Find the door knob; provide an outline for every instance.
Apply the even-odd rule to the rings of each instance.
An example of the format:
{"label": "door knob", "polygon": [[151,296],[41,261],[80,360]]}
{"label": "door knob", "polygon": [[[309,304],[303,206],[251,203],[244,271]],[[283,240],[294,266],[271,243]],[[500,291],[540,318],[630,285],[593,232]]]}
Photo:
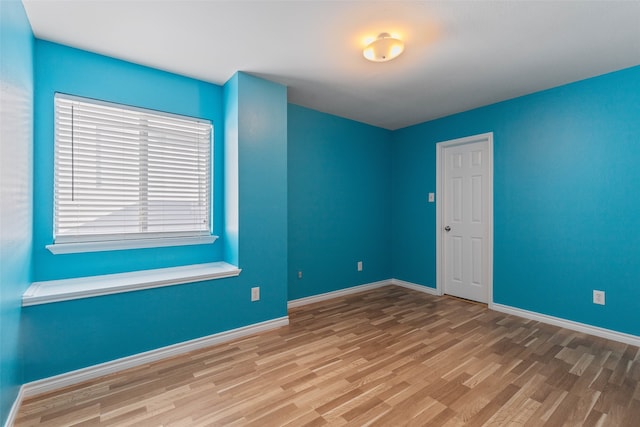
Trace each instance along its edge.
{"label": "door knob", "polygon": [[451,230],[451,227],[447,225],[447,226],[444,227],[444,229],[447,233],[448,232]]}

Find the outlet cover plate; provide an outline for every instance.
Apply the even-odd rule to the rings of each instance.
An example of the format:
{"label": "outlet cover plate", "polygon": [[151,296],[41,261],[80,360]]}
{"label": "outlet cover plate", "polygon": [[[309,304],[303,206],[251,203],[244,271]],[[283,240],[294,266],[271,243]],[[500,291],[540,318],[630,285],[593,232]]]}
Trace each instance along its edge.
{"label": "outlet cover plate", "polygon": [[593,302],[594,304],[605,305],[605,291],[595,290],[593,290]]}
{"label": "outlet cover plate", "polygon": [[258,287],[255,287],[251,288],[251,300],[252,302],[259,301],[260,299],[260,288]]}

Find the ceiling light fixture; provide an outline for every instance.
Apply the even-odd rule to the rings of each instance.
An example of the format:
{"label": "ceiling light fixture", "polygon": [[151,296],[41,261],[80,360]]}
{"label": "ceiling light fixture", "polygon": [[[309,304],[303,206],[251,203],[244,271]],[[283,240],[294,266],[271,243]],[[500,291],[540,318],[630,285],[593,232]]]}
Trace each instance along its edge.
{"label": "ceiling light fixture", "polygon": [[397,38],[393,37],[388,33],[380,33],[377,38],[377,39],[370,43],[364,48],[363,53],[364,57],[370,61],[375,62],[387,62],[399,56],[404,50],[404,42]]}

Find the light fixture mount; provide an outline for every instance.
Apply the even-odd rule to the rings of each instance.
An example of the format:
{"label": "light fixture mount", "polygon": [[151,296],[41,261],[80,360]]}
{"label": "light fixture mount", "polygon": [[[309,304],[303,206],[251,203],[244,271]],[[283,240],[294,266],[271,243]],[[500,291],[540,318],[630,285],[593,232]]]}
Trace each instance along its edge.
{"label": "light fixture mount", "polygon": [[404,50],[404,42],[398,38],[392,36],[388,33],[384,32],[378,35],[376,39],[367,45],[363,50],[363,54],[366,59],[373,62],[387,62],[399,56]]}

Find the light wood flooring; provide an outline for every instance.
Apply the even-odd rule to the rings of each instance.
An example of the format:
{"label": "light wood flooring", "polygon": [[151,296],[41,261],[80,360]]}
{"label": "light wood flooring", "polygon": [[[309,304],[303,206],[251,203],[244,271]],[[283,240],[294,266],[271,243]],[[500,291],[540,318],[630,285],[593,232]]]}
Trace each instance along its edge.
{"label": "light wood flooring", "polygon": [[23,401],[15,426],[108,426],[316,426],[320,425],[433,426],[563,426],[640,426],[640,355],[639,348],[491,311],[484,306],[446,297],[437,297],[402,288],[390,286],[291,310],[289,326],[136,368]]}

